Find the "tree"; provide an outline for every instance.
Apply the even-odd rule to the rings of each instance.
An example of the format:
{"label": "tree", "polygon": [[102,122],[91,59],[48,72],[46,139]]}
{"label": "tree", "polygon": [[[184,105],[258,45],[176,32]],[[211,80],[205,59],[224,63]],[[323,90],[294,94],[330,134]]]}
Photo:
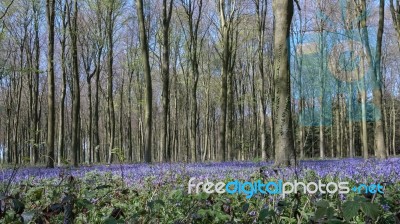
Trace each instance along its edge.
{"label": "tree", "polygon": [[39,86],[40,64],[40,54],[39,31],[39,23],[40,11],[39,2],[33,1],[33,7],[32,7],[34,14],[34,48],[35,52],[34,67],[34,72],[32,72],[32,79],[30,84],[31,96],[30,94],[31,100],[31,115],[32,119],[31,130],[31,135],[32,145],[30,153],[30,160],[32,165],[38,163],[38,157],[39,135],[40,115],[38,110],[39,106]]}
{"label": "tree", "polygon": [[62,160],[65,152],[64,148],[65,144],[64,138],[65,130],[65,109],[66,87],[66,81],[67,83],[66,76],[66,42],[67,38],[66,31],[68,23],[67,16],[67,3],[65,2],[62,7],[61,18],[61,29],[62,29],[60,42],[61,48],[61,77],[62,81],[61,88],[61,93],[59,107],[59,114],[58,145],[58,151],[57,156],[58,166],[62,166]]}
{"label": "tree", "polygon": [[236,39],[235,36],[236,35],[235,28],[237,28],[236,19],[238,13],[238,9],[236,4],[230,0],[219,0],[218,9],[220,24],[220,28],[222,51],[220,57],[222,62],[221,81],[221,111],[222,113],[221,118],[219,139],[220,141],[219,146],[222,157],[222,161],[230,160],[231,158],[232,140],[233,124],[232,120],[233,112],[233,72],[235,56],[234,45]]}
{"label": "tree", "polygon": [[289,32],[294,8],[292,0],[273,0],[273,11],[275,20],[274,27],[274,82],[275,86],[274,105],[274,112],[275,118],[274,122],[275,152],[275,165],[282,166],[294,165],[295,161],[292,123],[291,106],[290,83],[289,56],[288,58],[289,50]]}
{"label": "tree", "polygon": [[150,163],[152,162],[152,86],[150,66],[149,59],[149,49],[147,36],[145,22],[143,6],[143,0],[136,0],[136,5],[137,11],[138,21],[140,36],[140,41],[142,56],[142,61],[143,63],[146,82],[146,100],[145,123],[145,133],[146,137],[145,152],[144,158],[145,162]]}
{"label": "tree", "polygon": [[[73,82],[72,101],[72,131],[71,158],[71,162],[73,166],[77,167],[79,162],[78,159],[78,155],[80,146],[79,133],[80,127],[79,123],[80,118],[79,114],[80,108],[80,94],[79,69],[77,41],[78,32],[77,23],[78,11],[77,0],[73,0],[73,16],[71,22],[71,12],[69,11],[68,14],[69,30],[71,38],[72,46],[73,76],[72,77]],[[71,8],[68,6],[68,10]]]}
{"label": "tree", "polygon": [[267,120],[266,113],[266,92],[265,88],[266,84],[266,80],[264,68],[264,56],[265,34],[266,25],[267,7],[267,0],[255,0],[256,11],[257,17],[258,44],[257,52],[258,54],[258,67],[261,78],[260,99],[260,103],[259,108],[260,106],[261,134],[261,150],[262,160],[266,160],[267,156],[266,147],[267,135],[266,118]]}
{"label": "tree", "polygon": [[48,88],[48,106],[47,129],[47,148],[46,167],[50,168],[54,168],[54,158],[55,136],[55,88],[54,65],[54,31],[55,9],[55,0],[46,0],[47,29],[48,31],[48,41],[47,62],[47,66],[48,72],[47,76]]}
{"label": "tree", "polygon": [[382,99],[382,74],[381,69],[382,47],[382,43],[384,28],[384,9],[385,7],[384,0],[380,0],[379,11],[379,17],[377,39],[375,60],[373,76],[374,81],[373,94],[373,98],[374,104],[380,115],[380,119],[378,119],[375,123],[374,137],[376,145],[376,156],[381,159],[386,159],[388,155],[386,153],[386,148],[384,127],[384,123],[383,119],[384,113]]}
{"label": "tree", "polygon": [[107,13],[106,22],[107,26],[106,31],[108,52],[107,57],[108,69],[107,84],[108,82],[107,89],[107,108],[109,131],[108,129],[109,135],[109,140],[108,138],[109,143],[108,154],[108,163],[112,163],[113,159],[113,155],[115,136],[115,114],[113,98],[113,66],[114,54],[113,52],[114,48],[113,34],[115,19],[114,11],[115,9],[115,0],[112,0],[107,3]]}
{"label": "tree", "polygon": [[163,122],[162,137],[161,148],[164,161],[171,161],[171,153],[169,139],[168,137],[169,121],[170,94],[169,87],[170,89],[169,79],[170,55],[169,34],[170,34],[169,30],[172,12],[173,0],[162,0],[162,32],[163,36],[162,47],[162,79],[163,85],[162,94],[163,116]]}
{"label": "tree", "polygon": [[[366,53],[367,63],[373,67],[372,77],[373,81],[373,100],[375,108],[375,115],[378,115],[374,125],[374,137],[376,149],[374,154],[379,158],[383,159],[387,158],[386,151],[385,139],[384,134],[384,130],[383,115],[384,117],[382,98],[382,89],[381,66],[381,61],[382,43],[384,23],[384,1],[380,0],[379,12],[379,16],[375,58],[373,58],[371,51],[370,46],[367,27],[366,10],[366,0],[361,0],[359,7],[360,14],[363,15],[360,22],[360,26],[362,34],[362,38],[363,44],[366,49]],[[366,126],[364,123],[362,128],[366,130],[363,131],[363,155],[365,159],[368,158],[367,135]],[[362,96],[364,99],[366,90],[362,90]]]}
{"label": "tree", "polygon": [[[202,17],[203,4],[203,0],[196,0],[194,1],[181,1],[183,7],[186,15],[187,19],[188,30],[189,34],[185,35],[187,44],[187,48],[190,65],[191,73],[191,90],[190,94],[191,98],[191,105],[190,109],[191,113],[190,143],[191,152],[190,153],[190,159],[193,163],[197,158],[197,127],[198,129],[197,120],[197,115],[198,111],[197,106],[197,93],[199,77],[199,60],[200,53],[199,44],[199,34],[200,24]],[[202,42],[201,38],[200,42]]]}

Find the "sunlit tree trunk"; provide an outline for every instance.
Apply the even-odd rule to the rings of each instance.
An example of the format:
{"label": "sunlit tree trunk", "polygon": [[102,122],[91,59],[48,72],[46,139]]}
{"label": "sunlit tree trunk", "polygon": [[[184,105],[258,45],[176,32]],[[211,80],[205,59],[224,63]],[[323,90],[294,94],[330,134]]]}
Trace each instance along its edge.
{"label": "sunlit tree trunk", "polygon": [[114,55],[113,51],[114,45],[113,39],[114,21],[114,8],[115,2],[116,1],[112,0],[107,3],[107,26],[106,30],[107,36],[107,46],[108,50],[107,59],[108,72],[107,81],[107,110],[108,118],[107,116],[109,132],[108,144],[108,152],[107,161],[109,164],[113,162],[113,157],[114,153],[113,153],[115,141],[115,112],[113,98],[113,67]]}
{"label": "sunlit tree trunk", "polygon": [[264,69],[264,59],[265,31],[267,11],[267,4],[268,4],[266,0],[257,0],[255,2],[257,18],[258,44],[257,53],[258,51],[258,67],[260,75],[261,80],[260,97],[260,119],[261,141],[261,156],[264,161],[267,157],[267,132],[266,127],[267,129],[266,122],[266,98],[265,100],[266,92],[265,88],[266,84],[265,82],[266,80]]}
{"label": "sunlit tree trunk", "polygon": [[289,55],[289,32],[293,14],[293,0],[273,0],[273,11],[275,19],[274,27],[274,60],[275,92],[274,100],[275,120],[274,131],[275,143],[275,165],[282,166],[294,165],[295,161],[293,136],[292,127],[290,84]]}
{"label": "sunlit tree trunk", "polygon": [[382,81],[381,62],[382,44],[384,28],[384,9],[385,7],[384,0],[380,0],[379,13],[379,21],[377,37],[375,61],[374,70],[374,79],[373,100],[376,110],[376,114],[380,114],[380,119],[376,120],[374,128],[375,128],[374,134],[374,138],[377,146],[376,151],[376,156],[381,159],[386,159],[387,157],[385,140],[384,123],[382,96]]}

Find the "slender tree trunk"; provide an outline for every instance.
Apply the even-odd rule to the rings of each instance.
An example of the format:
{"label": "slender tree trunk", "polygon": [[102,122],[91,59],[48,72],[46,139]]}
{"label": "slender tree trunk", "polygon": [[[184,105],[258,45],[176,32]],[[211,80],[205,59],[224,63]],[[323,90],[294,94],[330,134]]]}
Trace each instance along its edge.
{"label": "slender tree trunk", "polygon": [[258,44],[257,53],[258,51],[258,66],[261,82],[261,86],[259,94],[260,94],[260,115],[261,137],[261,154],[262,160],[266,160],[267,156],[267,149],[266,147],[267,143],[266,116],[266,101],[265,97],[266,93],[265,86],[265,78],[266,80],[264,69],[264,48],[265,30],[267,11],[267,0],[256,0],[255,3],[257,16]]}
{"label": "slender tree trunk", "polygon": [[[68,20],[71,23],[69,24],[72,46],[73,75],[72,80],[73,80],[72,103],[72,123],[71,156],[71,162],[73,166],[77,167],[79,163],[79,156],[80,140],[79,136],[80,128],[79,116],[80,104],[79,67],[78,59],[77,46],[77,36],[78,32],[77,25],[78,8],[77,3],[78,0],[74,0],[72,22],[70,18]],[[71,13],[69,11],[68,16],[70,17]]]}
{"label": "slender tree trunk", "polygon": [[128,119],[129,123],[128,130],[128,143],[129,147],[128,154],[128,161],[130,162],[134,162],[134,158],[135,160],[137,157],[137,155],[134,155],[133,146],[133,132],[132,128],[133,124],[132,119],[132,94],[133,76],[133,72],[132,70],[132,74],[129,75],[128,92]]}
{"label": "slender tree trunk", "polygon": [[[305,134],[305,130],[304,125],[302,125],[300,126],[299,135],[299,142],[300,156],[300,160],[304,159],[305,158],[305,154],[304,150],[305,146],[305,142],[304,138]],[[300,109],[299,107],[300,114],[304,107],[304,100],[302,97],[300,100]],[[300,91],[301,91],[302,87],[300,87]],[[300,97],[302,95],[300,92]]]}
{"label": "slender tree trunk", "polygon": [[65,113],[65,108],[66,86],[66,64],[65,60],[66,60],[65,56],[66,56],[65,50],[66,46],[66,32],[67,26],[66,21],[67,5],[66,3],[63,7],[62,18],[62,35],[60,43],[61,47],[61,65],[62,73],[61,78],[62,78],[60,103],[59,116],[58,143],[58,147],[57,160],[58,166],[62,166],[62,160],[64,156],[64,137],[65,129],[64,131],[65,125],[64,117]]}
{"label": "slender tree trunk", "polygon": [[[21,102],[23,83],[23,74],[21,73],[19,75],[19,81],[18,81],[15,95],[14,99],[17,98],[17,106],[15,112],[13,131],[13,153],[14,157],[13,160],[16,164],[20,164],[21,162],[21,149],[19,146],[18,141],[20,118],[20,114]],[[25,43],[24,44],[24,40],[22,44],[21,42],[20,61],[20,68],[22,72],[23,68],[23,51]]]}
{"label": "slender tree trunk", "polygon": [[[361,124],[362,131],[361,134],[361,138],[363,153],[363,157],[364,159],[368,159],[369,158],[368,147],[368,140],[367,142],[368,135],[367,131],[366,112],[366,93],[364,87],[365,89],[365,84],[363,83],[364,88],[362,87],[360,92],[361,102],[361,117],[362,115]],[[364,80],[360,81],[363,82],[364,82]]]}
{"label": "slender tree trunk", "polygon": [[[222,81],[221,94],[221,119],[219,139],[221,160],[226,161],[227,152],[226,145],[226,137],[227,115],[227,87],[228,66],[227,62],[225,62],[229,56],[228,55],[228,47],[225,47],[223,51],[223,57],[222,74],[222,78],[221,83]],[[227,28],[223,30],[223,46],[228,45],[228,34]]]}
{"label": "slender tree trunk", "polygon": [[109,142],[107,162],[110,164],[113,162],[113,157],[114,153],[113,152],[115,140],[115,114],[113,98],[113,56],[114,58],[113,49],[113,40],[114,18],[114,12],[113,14],[114,6],[114,0],[111,0],[110,5],[108,9],[107,16],[107,25],[108,25],[107,29],[108,53],[107,57],[108,61],[108,67],[107,90],[107,108],[109,128]]}
{"label": "slender tree trunk", "polygon": [[[97,69],[95,75],[95,98],[93,120],[93,137],[94,157],[94,162],[97,163],[101,161],[100,156],[100,144],[99,125],[99,102],[100,74],[101,69]],[[100,58],[98,58],[98,63],[100,60]]]}
{"label": "slender tree trunk", "polygon": [[39,18],[37,6],[34,2],[35,19],[34,23],[35,29],[35,36],[34,40],[35,52],[35,70],[33,80],[33,89],[32,87],[33,92],[31,93],[33,98],[33,103],[32,126],[32,133],[33,143],[31,155],[31,165],[38,163],[38,157],[39,135],[39,128],[40,122],[38,110],[39,98],[39,86],[40,64],[40,54],[39,31]]}
{"label": "slender tree trunk", "polygon": [[151,74],[149,60],[149,49],[146,31],[145,24],[143,8],[143,0],[136,0],[136,4],[140,36],[140,42],[145,75],[146,81],[146,110],[145,115],[146,125],[145,123],[146,135],[145,156],[144,158],[145,162],[150,163],[152,162],[152,87]]}
{"label": "slender tree trunk", "polygon": [[[325,94],[325,74],[323,73],[324,69],[324,61],[320,60],[319,70],[320,86],[321,95],[320,98],[320,103],[319,107],[320,107],[319,128],[319,142],[320,158],[323,159],[325,158],[325,145],[324,126],[324,112],[325,112],[324,108],[326,107],[324,102],[325,98],[324,96]],[[324,51],[325,47],[323,43],[325,41],[323,29],[324,29],[324,25],[322,19],[320,22],[320,27],[321,33],[319,37],[320,38],[320,42],[319,46],[320,50],[320,54],[321,58],[324,58]]]}
{"label": "slender tree trunk", "polygon": [[48,88],[48,104],[47,135],[47,148],[46,167],[51,168],[55,167],[54,166],[55,129],[55,91],[54,68],[54,32],[55,10],[55,0],[46,0],[47,27],[48,31],[48,40],[47,63],[48,69],[47,67],[48,72],[47,76]]}
{"label": "slender tree trunk", "polygon": [[92,91],[91,78],[89,77],[87,77],[88,92],[89,108],[89,122],[88,131],[89,139],[88,152],[87,157],[88,157],[87,161],[89,164],[93,162],[93,108]]}
{"label": "slender tree trunk", "polygon": [[396,111],[394,103],[394,98],[392,101],[392,109],[393,117],[392,126],[393,130],[392,137],[392,142],[393,156],[396,156],[396,143],[395,145],[396,141]]}
{"label": "slender tree trunk", "polygon": [[171,161],[171,150],[169,147],[169,140],[168,136],[169,122],[170,94],[169,87],[170,89],[169,78],[170,55],[169,36],[169,29],[172,11],[173,0],[168,1],[164,0],[162,2],[162,30],[163,34],[162,47],[162,77],[163,85],[162,94],[163,116],[163,126],[161,139],[162,137],[161,146],[161,152],[163,161]]}
{"label": "slender tree trunk", "polygon": [[[123,128],[126,123],[124,123],[124,118],[123,120],[124,115],[123,110],[124,112],[124,100],[123,102],[124,96],[123,98],[124,92],[124,78],[122,77],[120,92],[120,99],[119,121],[119,148],[124,155],[126,155],[126,151],[124,149],[124,139]],[[120,163],[126,162],[127,161],[123,161],[119,160]],[[126,156],[122,157],[125,158],[125,157]],[[120,158],[119,156],[118,158]]]}

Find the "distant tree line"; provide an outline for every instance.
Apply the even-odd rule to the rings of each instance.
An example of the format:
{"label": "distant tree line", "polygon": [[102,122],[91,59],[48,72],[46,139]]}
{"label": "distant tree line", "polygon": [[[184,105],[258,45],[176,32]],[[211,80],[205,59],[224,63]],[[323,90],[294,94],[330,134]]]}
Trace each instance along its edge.
{"label": "distant tree line", "polygon": [[[398,1],[347,1],[345,18],[340,6],[343,0],[326,1],[320,0],[157,0],[5,0],[0,2],[0,159],[2,163],[41,164],[51,167],[67,164],[71,165],[122,162],[186,162],[273,159],[276,165],[293,165],[298,160],[308,158],[374,157],[383,158],[400,153],[399,91],[400,51],[400,6]],[[306,48],[297,48],[306,33],[317,31],[322,34],[328,29],[355,30],[360,34],[364,55],[360,60],[373,65],[372,76],[375,86],[353,89],[355,99],[360,105],[360,120],[351,120],[352,108],[339,90],[329,93],[333,110],[329,114],[331,125],[324,124],[324,113],[317,119],[320,123],[308,126],[301,123],[301,111],[325,103],[323,96],[314,99],[296,98],[293,90],[310,91],[330,85],[334,89],[339,83],[321,83],[317,86],[307,83],[296,86],[305,74],[301,69],[302,58],[294,54],[305,54]],[[320,15],[324,15],[337,24],[333,27]],[[369,120],[372,113],[380,114],[379,119]],[[321,56],[327,47],[320,41]],[[371,34],[367,27],[376,27],[377,32]],[[368,104],[374,105],[374,112],[369,110]],[[351,22],[355,16],[360,16],[356,23]],[[325,65],[315,64],[316,71]]]}

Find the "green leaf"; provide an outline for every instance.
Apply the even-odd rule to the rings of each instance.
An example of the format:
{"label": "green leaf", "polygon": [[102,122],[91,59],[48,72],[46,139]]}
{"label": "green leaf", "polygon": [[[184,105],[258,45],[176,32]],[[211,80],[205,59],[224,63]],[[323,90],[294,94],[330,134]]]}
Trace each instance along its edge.
{"label": "green leaf", "polygon": [[37,201],[41,199],[43,195],[44,189],[45,188],[38,188],[30,190],[29,194],[31,198],[32,201]]}
{"label": "green leaf", "polygon": [[329,219],[327,223],[330,224],[343,224],[344,222],[344,221],[337,219],[330,219],[330,221]]}
{"label": "green leaf", "polygon": [[343,215],[346,220],[349,221],[353,218],[358,215],[359,205],[359,203],[352,201],[345,201],[347,202],[343,203]]}
{"label": "green leaf", "polygon": [[244,205],[243,203],[242,210],[243,212],[247,212],[249,208],[249,203],[245,203]]}
{"label": "green leaf", "polygon": [[80,208],[84,208],[89,209],[93,207],[92,203],[89,200],[85,199],[77,199],[76,204],[77,207]]}
{"label": "green leaf", "polygon": [[291,204],[285,201],[279,201],[278,203],[278,207],[283,207],[288,206]]}
{"label": "green leaf", "polygon": [[335,213],[335,211],[333,207],[328,207],[326,213],[328,220],[333,218]]}
{"label": "green leaf", "polygon": [[315,220],[318,220],[322,218],[326,215],[327,211],[327,207],[318,207],[315,213],[315,217],[314,215]]}
{"label": "green leaf", "polygon": [[156,205],[158,204],[162,206],[166,206],[165,205],[164,201],[163,201],[159,199],[156,200],[148,202],[148,207],[149,205],[150,209],[153,209],[155,206]]}
{"label": "green leaf", "polygon": [[209,196],[210,195],[204,192],[201,192],[195,196],[197,200],[206,200]]}
{"label": "green leaf", "polygon": [[117,224],[118,223],[116,219],[114,217],[110,217],[108,218],[105,220],[104,220],[103,224]]}
{"label": "green leaf", "polygon": [[202,216],[206,216],[207,214],[207,210],[203,209],[199,209],[197,213],[198,214]]}
{"label": "green leaf", "polygon": [[366,202],[367,200],[365,197],[355,196],[354,199],[355,202]]}
{"label": "green leaf", "polygon": [[262,209],[259,214],[259,221],[263,221],[268,217],[270,213],[268,209]]}
{"label": "green leaf", "polygon": [[178,199],[182,198],[183,194],[182,190],[173,190],[169,195],[170,198],[174,198]]}
{"label": "green leaf", "polygon": [[361,203],[361,209],[365,215],[366,215],[374,219],[375,219],[379,216],[380,212],[380,207],[376,204],[368,202],[363,202],[365,203]]}
{"label": "green leaf", "polygon": [[17,199],[13,199],[12,202],[13,200],[13,210],[14,210],[16,214],[22,214],[24,212],[25,206],[21,201]]}
{"label": "green leaf", "polygon": [[104,189],[112,187],[111,185],[102,185],[98,186],[94,189],[101,190],[99,189]]}
{"label": "green leaf", "polygon": [[230,218],[230,216],[221,212],[217,212],[215,215],[215,221],[219,223],[221,222],[225,222],[229,220]]}
{"label": "green leaf", "polygon": [[321,200],[317,202],[316,205],[317,207],[321,207],[328,208],[329,206],[329,202],[325,200]]}

